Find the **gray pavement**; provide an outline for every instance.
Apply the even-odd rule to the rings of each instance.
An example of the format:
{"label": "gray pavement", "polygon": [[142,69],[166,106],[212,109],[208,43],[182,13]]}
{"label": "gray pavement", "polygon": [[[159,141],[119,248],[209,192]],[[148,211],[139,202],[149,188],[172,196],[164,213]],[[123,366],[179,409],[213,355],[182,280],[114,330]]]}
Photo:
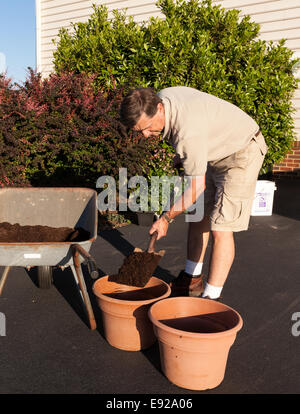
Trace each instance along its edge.
{"label": "gray pavement", "polygon": [[[223,292],[223,302],[237,310],[243,318],[244,325],[230,351],[224,381],[216,389],[205,391],[191,391],[175,386],[162,374],[157,343],[147,350],[139,352],[122,351],[109,346],[103,335],[100,313],[91,290],[92,282],[84,266],[85,276],[98,325],[97,331],[90,331],[70,269],[63,271],[57,269],[54,274],[54,286],[48,290],[39,289],[35,283],[35,270],[28,272],[23,268],[12,268],[0,299],[0,311],[6,316],[6,336],[0,336],[0,394],[200,394],[277,394],[300,393],[300,336],[292,336],[292,315],[300,310],[300,291],[299,287],[300,265],[300,181],[278,181],[275,194],[273,215],[268,217],[252,217],[248,232],[236,233],[236,258]],[[98,263],[101,274],[111,274],[117,271],[126,255],[135,247],[147,248],[147,228],[132,224],[115,230],[100,232],[90,251]],[[167,250],[154,275],[168,282],[174,278],[185,265],[187,226],[182,215],[170,227],[167,237],[157,242],[157,248]],[[209,244],[204,269],[205,274],[207,268],[211,244]]]}

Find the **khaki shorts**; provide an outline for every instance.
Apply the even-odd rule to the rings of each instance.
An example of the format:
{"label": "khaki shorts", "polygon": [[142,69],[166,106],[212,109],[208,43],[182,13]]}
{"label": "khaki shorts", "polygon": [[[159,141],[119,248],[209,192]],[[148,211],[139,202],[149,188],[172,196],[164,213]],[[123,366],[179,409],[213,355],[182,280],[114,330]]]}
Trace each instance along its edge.
{"label": "khaki shorts", "polygon": [[209,162],[206,174],[206,188],[204,194],[204,215],[210,217],[211,230],[220,231],[231,231],[236,232],[248,229],[252,205],[254,197],[257,178],[267,151],[267,147],[262,133],[257,133],[251,140],[247,147],[227,157],[220,160]]}

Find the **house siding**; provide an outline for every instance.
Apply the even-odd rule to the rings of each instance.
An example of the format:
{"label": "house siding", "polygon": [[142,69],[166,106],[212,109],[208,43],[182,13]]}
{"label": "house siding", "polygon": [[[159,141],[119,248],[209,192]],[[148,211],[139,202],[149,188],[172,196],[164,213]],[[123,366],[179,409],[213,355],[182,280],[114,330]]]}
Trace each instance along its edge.
{"label": "house siding", "polygon": [[[37,70],[42,72],[43,76],[47,77],[53,69],[52,59],[55,46],[51,39],[57,39],[58,32],[61,27],[65,27],[72,31],[71,22],[83,22],[87,21],[92,12],[92,4],[102,5],[106,5],[112,17],[112,9],[123,9],[127,8],[128,14],[134,17],[135,21],[140,22],[148,19],[152,16],[159,17],[163,17],[156,5],[156,0],[43,0],[36,0],[37,40],[36,38],[37,60]],[[300,57],[300,0],[217,0],[213,3],[218,4],[227,9],[231,9],[235,8],[241,10],[241,17],[245,15],[251,15],[252,20],[260,24],[261,28],[259,37],[267,41],[277,41],[282,38],[286,38],[286,46],[292,49],[296,57]],[[295,127],[298,139],[300,142],[300,89],[298,89],[295,94],[293,101],[296,111],[294,115]],[[300,69],[296,75],[300,78]]]}
{"label": "house siding", "polygon": [[57,0],[36,0],[37,40],[36,38],[37,60],[37,70],[42,73],[44,77],[47,77],[53,69],[52,59],[55,46],[52,41],[58,38],[58,33],[60,28],[64,27],[72,31],[71,22],[75,23],[80,22],[86,22],[89,18],[93,11],[92,4],[107,6],[110,16],[112,16],[112,10],[117,9],[128,9],[127,14],[133,16],[135,21],[139,22],[148,19],[152,16],[162,16],[159,10],[155,5],[155,1],[151,0]]}

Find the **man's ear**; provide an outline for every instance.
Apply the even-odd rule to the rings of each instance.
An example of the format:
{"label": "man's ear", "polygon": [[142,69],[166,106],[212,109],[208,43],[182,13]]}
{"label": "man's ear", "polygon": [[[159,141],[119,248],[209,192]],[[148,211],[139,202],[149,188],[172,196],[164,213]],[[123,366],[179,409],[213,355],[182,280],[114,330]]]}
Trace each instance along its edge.
{"label": "man's ear", "polygon": [[162,111],[163,110],[163,106],[162,103],[158,103],[157,106],[158,111]]}

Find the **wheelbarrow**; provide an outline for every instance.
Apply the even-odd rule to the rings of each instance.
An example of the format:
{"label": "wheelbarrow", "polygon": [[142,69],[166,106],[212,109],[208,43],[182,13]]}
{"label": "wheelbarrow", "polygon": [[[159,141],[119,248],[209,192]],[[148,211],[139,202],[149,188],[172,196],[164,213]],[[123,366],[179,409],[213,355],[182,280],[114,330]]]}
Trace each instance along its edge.
{"label": "wheelbarrow", "polygon": [[0,243],[0,266],[5,267],[0,280],[0,297],[10,269],[14,266],[26,267],[28,269],[37,266],[38,286],[43,289],[50,288],[53,282],[52,275],[54,266],[63,270],[70,266],[78,289],[87,313],[91,330],[96,329],[96,322],[83,275],[81,266],[82,262],[87,262],[89,273],[94,280],[98,277],[97,263],[89,253],[90,248],[97,235],[97,194],[95,190],[84,188],[4,188],[0,189],[0,222],[18,223],[22,226],[29,225],[43,225],[53,227],[80,227],[90,233],[90,239],[79,242],[42,242],[20,243]]}

